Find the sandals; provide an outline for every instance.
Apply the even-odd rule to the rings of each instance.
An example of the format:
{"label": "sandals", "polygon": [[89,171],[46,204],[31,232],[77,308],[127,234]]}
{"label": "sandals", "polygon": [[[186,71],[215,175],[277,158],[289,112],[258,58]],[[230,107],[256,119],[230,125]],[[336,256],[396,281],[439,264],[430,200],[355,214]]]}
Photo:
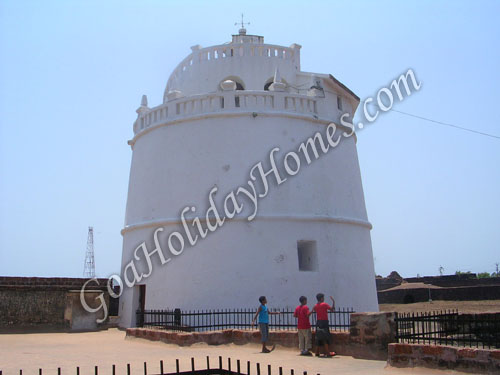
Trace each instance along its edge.
{"label": "sandals", "polygon": [[271,349],[268,349],[266,348],[262,350],[262,353],[271,353],[273,350],[274,352],[275,346],[274,344]]}
{"label": "sandals", "polygon": [[334,352],[330,352],[326,354],[321,355],[323,354],[315,354],[316,357],[318,357],[331,358],[335,356],[337,354]]}

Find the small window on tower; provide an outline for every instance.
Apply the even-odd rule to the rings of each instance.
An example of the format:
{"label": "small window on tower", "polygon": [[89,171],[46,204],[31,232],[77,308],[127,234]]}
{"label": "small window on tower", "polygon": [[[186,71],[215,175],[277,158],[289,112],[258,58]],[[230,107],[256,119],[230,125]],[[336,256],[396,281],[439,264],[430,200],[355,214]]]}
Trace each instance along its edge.
{"label": "small window on tower", "polygon": [[318,263],[317,254],[316,241],[301,240],[297,242],[298,256],[299,271],[318,271]]}
{"label": "small window on tower", "polygon": [[342,98],[339,96],[337,96],[337,106],[339,110],[342,110]]}

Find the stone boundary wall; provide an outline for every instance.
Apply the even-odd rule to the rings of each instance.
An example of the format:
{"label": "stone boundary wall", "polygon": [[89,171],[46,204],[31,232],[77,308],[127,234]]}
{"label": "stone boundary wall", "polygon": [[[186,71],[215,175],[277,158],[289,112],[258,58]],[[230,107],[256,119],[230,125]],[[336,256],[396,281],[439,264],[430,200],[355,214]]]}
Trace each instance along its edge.
{"label": "stone boundary wall", "polygon": [[417,344],[401,344],[391,343],[388,347],[388,365],[396,367],[422,367],[440,369],[450,369],[472,373],[495,374],[500,373],[500,350],[495,350],[481,349],[446,346],[440,346]]}
{"label": "stone boundary wall", "polygon": [[379,313],[355,313],[351,314],[350,321],[349,339],[348,346],[355,354],[347,354],[354,357],[366,359],[387,360],[387,352],[388,344],[396,342],[396,325],[394,312],[383,312]]}
{"label": "stone boundary wall", "polygon": [[[241,330],[233,329],[205,332],[175,332],[158,329],[144,328],[128,328],[126,331],[126,337],[135,337],[155,341],[160,341],[181,346],[189,346],[198,343],[205,343],[209,345],[220,345],[233,343],[237,345],[252,344],[261,344],[261,333],[257,330]],[[298,338],[297,331],[293,330],[288,331],[275,331],[271,330],[269,333],[269,343],[278,345],[288,348],[298,348]],[[332,342],[330,349],[338,354],[349,355],[355,354],[353,350],[349,347],[349,332],[344,332],[332,331]],[[313,333],[313,345],[314,343],[314,331]]]}
{"label": "stone boundary wall", "polygon": [[0,329],[18,328],[45,325],[64,326],[64,315],[66,304],[66,292],[63,290],[0,290]]}
{"label": "stone boundary wall", "polygon": [[[0,276],[0,290],[32,289],[33,290],[73,290],[80,289],[87,282],[88,278],[71,278],[55,277],[51,278],[35,277],[12,277]],[[107,285],[108,279],[104,278],[98,278],[99,286],[94,282],[90,282],[85,289],[92,290],[107,290]]]}
{"label": "stone boundary wall", "polygon": [[447,288],[463,287],[500,285],[500,277],[477,278],[476,274],[445,275],[441,276],[429,276],[404,278],[400,277],[397,273],[393,272],[387,277],[382,278],[377,276],[376,280],[377,292],[401,285],[404,282],[409,284],[416,283],[422,283]]}
{"label": "stone boundary wall", "polygon": [[[351,318],[351,328],[349,332],[332,331],[332,343],[329,348],[338,354],[352,356],[356,358],[380,360],[387,360],[387,346],[389,342],[395,342],[395,333],[394,313],[352,313]],[[159,329],[141,328],[127,328],[126,333],[127,337],[136,337],[156,341],[160,341],[181,346],[187,346],[201,342],[211,345],[217,345],[233,343],[239,345],[252,343],[259,344],[261,336],[259,330],[238,330],[234,329],[206,332],[172,332]],[[287,331],[277,331],[271,330],[269,340],[273,343],[289,348],[298,348],[298,342],[297,331],[293,330]],[[314,343],[314,331],[313,333],[313,345]]]}
{"label": "stone boundary wall", "polygon": [[466,274],[462,275],[454,275],[432,276],[417,277],[405,278],[404,280],[409,283],[413,283],[420,282],[427,284],[431,284],[436,286],[445,287],[475,286],[500,285],[500,277],[477,278],[475,274]]}
{"label": "stone boundary wall", "polygon": [[[102,322],[98,324],[97,320],[104,320],[104,310],[102,309],[92,313],[85,310],[82,305],[81,300],[81,291],[67,291],[65,298],[64,324],[66,329],[70,331],[94,331],[107,328],[107,324],[109,320],[109,316]],[[96,290],[92,291],[86,291],[84,295],[85,302],[93,309],[99,309],[101,301],[97,297],[102,294],[102,291]],[[109,294],[106,293],[102,296],[109,307]]]}
{"label": "stone boundary wall", "polygon": [[[448,288],[436,289],[431,289],[431,296],[432,300],[462,301],[485,300],[489,300],[500,299],[500,285],[485,285],[481,286],[469,286]],[[401,289],[380,291],[377,293],[379,304],[398,304],[420,302],[427,302],[429,299],[429,288],[416,288],[414,289]]]}
{"label": "stone boundary wall", "polygon": [[[68,313],[68,295],[73,291],[79,291],[88,279],[82,278],[57,278],[21,277],[9,277],[1,276],[0,281],[0,330],[5,331],[46,327],[55,328],[63,328],[69,326],[65,317]],[[86,290],[97,292],[104,292],[107,297],[107,279],[98,279],[99,285],[94,282],[90,282]],[[88,319],[80,311],[78,317]],[[89,302],[89,306],[95,303],[92,298]],[[76,304],[72,304],[76,312]]]}
{"label": "stone boundary wall", "polygon": [[376,281],[376,286],[377,292],[383,291],[397,286],[401,285],[401,280],[385,278],[383,279],[377,278]]}

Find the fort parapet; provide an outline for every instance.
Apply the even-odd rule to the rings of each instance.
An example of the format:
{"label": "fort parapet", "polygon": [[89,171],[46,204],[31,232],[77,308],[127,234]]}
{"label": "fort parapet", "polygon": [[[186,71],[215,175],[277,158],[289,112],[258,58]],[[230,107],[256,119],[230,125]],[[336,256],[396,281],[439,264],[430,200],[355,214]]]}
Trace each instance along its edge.
{"label": "fort parapet", "polygon": [[[84,311],[80,301],[80,290],[88,279],[80,278],[51,278],[29,277],[0,277],[0,331],[4,331],[31,329],[70,329],[74,330],[97,329],[94,314],[89,314]],[[104,292],[105,298],[109,299],[107,291],[107,279],[97,279],[99,285],[93,282],[88,284],[86,288],[87,292],[84,298],[91,307],[95,303],[95,296]],[[87,322],[82,325],[82,318]]]}

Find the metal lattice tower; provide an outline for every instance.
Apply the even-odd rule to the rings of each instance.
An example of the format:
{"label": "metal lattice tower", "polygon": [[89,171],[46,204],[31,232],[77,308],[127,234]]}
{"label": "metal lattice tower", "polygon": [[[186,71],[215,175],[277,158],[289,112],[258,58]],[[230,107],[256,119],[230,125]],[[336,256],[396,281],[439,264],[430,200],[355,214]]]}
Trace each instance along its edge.
{"label": "metal lattice tower", "polygon": [[95,270],[94,251],[93,228],[94,227],[89,227],[88,234],[86,254],[85,262],[84,267],[84,277],[87,278],[94,278],[95,276]]}

